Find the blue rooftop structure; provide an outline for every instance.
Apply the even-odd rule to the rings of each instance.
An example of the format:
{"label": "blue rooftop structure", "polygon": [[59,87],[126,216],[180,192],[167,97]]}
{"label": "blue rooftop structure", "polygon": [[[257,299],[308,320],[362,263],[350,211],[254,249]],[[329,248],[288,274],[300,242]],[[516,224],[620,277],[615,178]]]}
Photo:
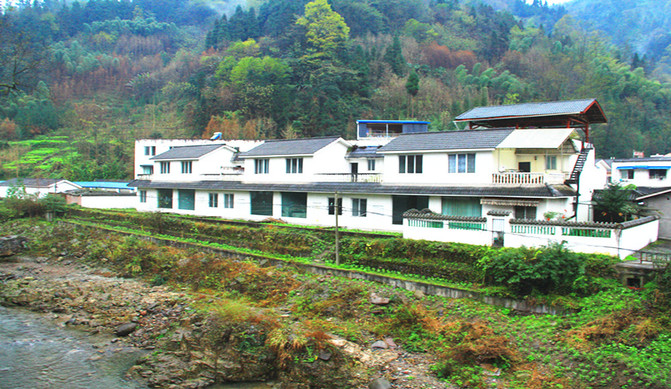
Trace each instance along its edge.
{"label": "blue rooftop structure", "polygon": [[421,133],[428,132],[428,125],[431,123],[427,121],[405,120],[357,120],[357,139],[373,138],[380,137],[395,137],[402,134],[413,133]]}
{"label": "blue rooftop structure", "polygon": [[128,186],[128,182],[122,181],[77,181],[73,183],[75,183],[83,188],[90,189],[114,190],[118,191],[122,190],[126,190],[131,191],[136,189]]}

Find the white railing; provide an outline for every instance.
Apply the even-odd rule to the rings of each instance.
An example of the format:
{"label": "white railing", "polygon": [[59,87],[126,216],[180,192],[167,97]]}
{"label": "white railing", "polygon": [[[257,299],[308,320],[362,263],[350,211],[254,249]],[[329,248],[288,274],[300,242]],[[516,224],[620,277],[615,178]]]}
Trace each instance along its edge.
{"label": "white railing", "polygon": [[501,173],[492,173],[492,184],[559,184],[564,182],[567,178],[567,174],[561,173],[540,173],[518,172],[505,172]]}
{"label": "white railing", "polygon": [[361,182],[382,183],[382,173],[318,173],[317,176],[322,176],[326,181],[331,182]]}
{"label": "white railing", "polygon": [[545,178],[543,173],[510,172],[506,172],[504,173],[493,173],[492,178],[492,184],[545,184]]}

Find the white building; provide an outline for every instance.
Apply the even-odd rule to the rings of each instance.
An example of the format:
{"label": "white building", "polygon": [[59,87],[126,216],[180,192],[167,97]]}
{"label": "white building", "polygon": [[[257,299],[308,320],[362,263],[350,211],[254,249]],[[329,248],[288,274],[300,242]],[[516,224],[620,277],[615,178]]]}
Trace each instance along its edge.
{"label": "white building", "polygon": [[39,198],[44,197],[49,194],[65,193],[66,192],[72,190],[82,189],[82,187],[70,181],[61,179],[26,178],[14,178],[0,183],[0,197],[2,198],[7,197],[8,193],[9,192],[15,189],[22,191],[29,195],[33,195]]}
{"label": "white building", "polygon": [[[574,124],[577,120],[602,122],[606,119],[594,113],[595,99],[580,102],[556,103],[549,107],[553,114],[532,118],[537,122],[558,121],[562,125],[549,128],[522,128],[518,125],[502,128],[487,128],[485,115],[479,115],[477,129],[449,132],[426,132],[427,122],[403,122],[412,127],[389,127],[396,137],[380,136],[381,142],[371,142],[371,137],[365,138],[367,121],[359,121],[359,141],[347,141],[337,137],[267,141],[246,151],[238,152],[226,142],[192,145],[182,143],[164,151],[150,140],[137,141],[135,153],[145,160],[141,163],[153,169],[148,176],[144,167],[131,184],[139,189],[138,211],[159,211],[252,220],[281,219],[294,224],[333,226],[338,211],[340,225],[350,228],[406,232],[410,219],[403,214],[412,209],[430,211],[466,223],[487,220],[499,215],[503,221],[556,219],[588,222],[591,215],[590,201],[593,190],[605,186],[605,172],[595,167],[594,148],[580,136],[588,134],[587,128],[566,127],[565,119]],[[488,236],[476,240],[482,244],[502,243],[498,225],[491,219],[484,227]],[[469,237],[459,238],[452,230],[450,239],[472,243]],[[388,130],[381,121],[374,121],[375,128]],[[156,154],[147,158],[146,151],[152,153],[156,145]],[[556,114],[567,106],[570,112]],[[517,106],[507,106],[508,112]],[[572,112],[578,106],[582,111]]]}

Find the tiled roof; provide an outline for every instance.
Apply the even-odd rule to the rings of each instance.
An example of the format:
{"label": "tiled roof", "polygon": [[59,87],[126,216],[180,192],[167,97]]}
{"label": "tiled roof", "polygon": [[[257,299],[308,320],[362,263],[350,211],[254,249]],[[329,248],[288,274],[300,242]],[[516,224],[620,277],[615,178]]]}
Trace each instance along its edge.
{"label": "tiled roof", "polygon": [[347,154],[346,158],[383,158],[383,155],[376,154],[380,147],[376,146],[363,146],[361,147],[356,147]]}
{"label": "tiled roof", "polygon": [[269,140],[262,144],[246,152],[238,154],[240,158],[261,157],[282,156],[305,155],[311,155],[340,138],[336,137],[324,137],[322,138],[296,139],[288,140]]}
{"label": "tiled roof", "polygon": [[425,151],[492,149],[497,147],[505,138],[513,132],[513,129],[489,129],[485,130],[476,130],[445,132],[434,132],[411,134],[404,134],[399,136],[381,148],[378,152],[402,152]]}
{"label": "tiled roof", "polygon": [[44,188],[59,182],[64,181],[63,179],[57,179],[35,178],[13,178],[6,181],[0,183],[0,186],[9,186],[22,185],[28,187],[35,187],[37,188],[42,187]]}
{"label": "tiled roof", "polygon": [[475,217],[459,216],[438,214],[427,209],[423,210],[411,209],[403,213],[403,218],[415,218],[433,220],[463,221],[466,222],[485,222],[488,220],[484,217]]}
{"label": "tiled roof", "polygon": [[150,159],[159,161],[164,160],[196,159],[197,159],[211,152],[225,146],[221,144],[216,144],[212,145],[206,145],[184,146],[178,146],[171,149]]}
{"label": "tiled roof", "polygon": [[428,121],[403,120],[357,120],[357,123],[369,124],[383,124],[387,123],[392,124],[430,124],[430,122]]}
{"label": "tiled roof", "polygon": [[479,107],[474,108],[456,117],[455,120],[460,121],[464,121],[480,119],[488,119],[517,116],[535,116],[558,115],[566,115],[583,113],[597,100],[592,99],[552,102],[526,103],[521,104]]}
{"label": "tiled roof", "polygon": [[661,157],[654,157],[634,158],[630,158],[616,159],[612,160],[612,161],[620,163],[625,163],[646,162],[653,162],[657,161],[662,162],[667,162],[671,161],[671,157],[663,156]]}
{"label": "tiled roof", "polygon": [[472,186],[408,186],[388,185],[377,183],[350,183],[328,182],[301,184],[252,184],[235,181],[206,181],[178,183],[174,182],[154,182],[147,180],[136,180],[129,183],[130,187],[161,189],[188,189],[211,190],[253,191],[331,193],[338,192],[344,194],[375,194],[398,195],[423,195],[469,197],[502,197],[525,198],[546,198],[573,197],[577,193],[567,185],[518,185],[514,186],[502,185]]}

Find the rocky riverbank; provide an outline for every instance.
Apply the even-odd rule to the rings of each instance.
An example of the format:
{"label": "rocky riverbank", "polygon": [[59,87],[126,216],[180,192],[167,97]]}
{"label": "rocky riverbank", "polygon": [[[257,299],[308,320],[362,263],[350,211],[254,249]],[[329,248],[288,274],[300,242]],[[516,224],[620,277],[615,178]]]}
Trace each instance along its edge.
{"label": "rocky riverbank", "polygon": [[405,351],[391,338],[376,342],[372,339],[364,345],[332,334],[312,334],[308,340],[299,334],[302,327],[300,318],[287,309],[280,310],[259,308],[255,317],[272,314],[284,322],[283,330],[269,331],[254,320],[221,320],[222,315],[208,315],[197,307],[214,300],[211,295],[195,293],[188,289],[176,290],[164,285],[155,287],[140,279],[122,278],[116,271],[87,263],[66,250],[52,250],[49,256],[13,256],[0,261],[0,305],[17,306],[47,314],[57,325],[74,327],[92,333],[114,334],[113,342],[133,346],[150,352],[128,372],[130,377],[143,380],[151,387],[197,388],[227,382],[272,381],[277,388],[340,387],[385,388],[392,382],[395,388],[439,388],[447,386],[431,374],[429,368],[433,361],[425,354],[413,354]]}

